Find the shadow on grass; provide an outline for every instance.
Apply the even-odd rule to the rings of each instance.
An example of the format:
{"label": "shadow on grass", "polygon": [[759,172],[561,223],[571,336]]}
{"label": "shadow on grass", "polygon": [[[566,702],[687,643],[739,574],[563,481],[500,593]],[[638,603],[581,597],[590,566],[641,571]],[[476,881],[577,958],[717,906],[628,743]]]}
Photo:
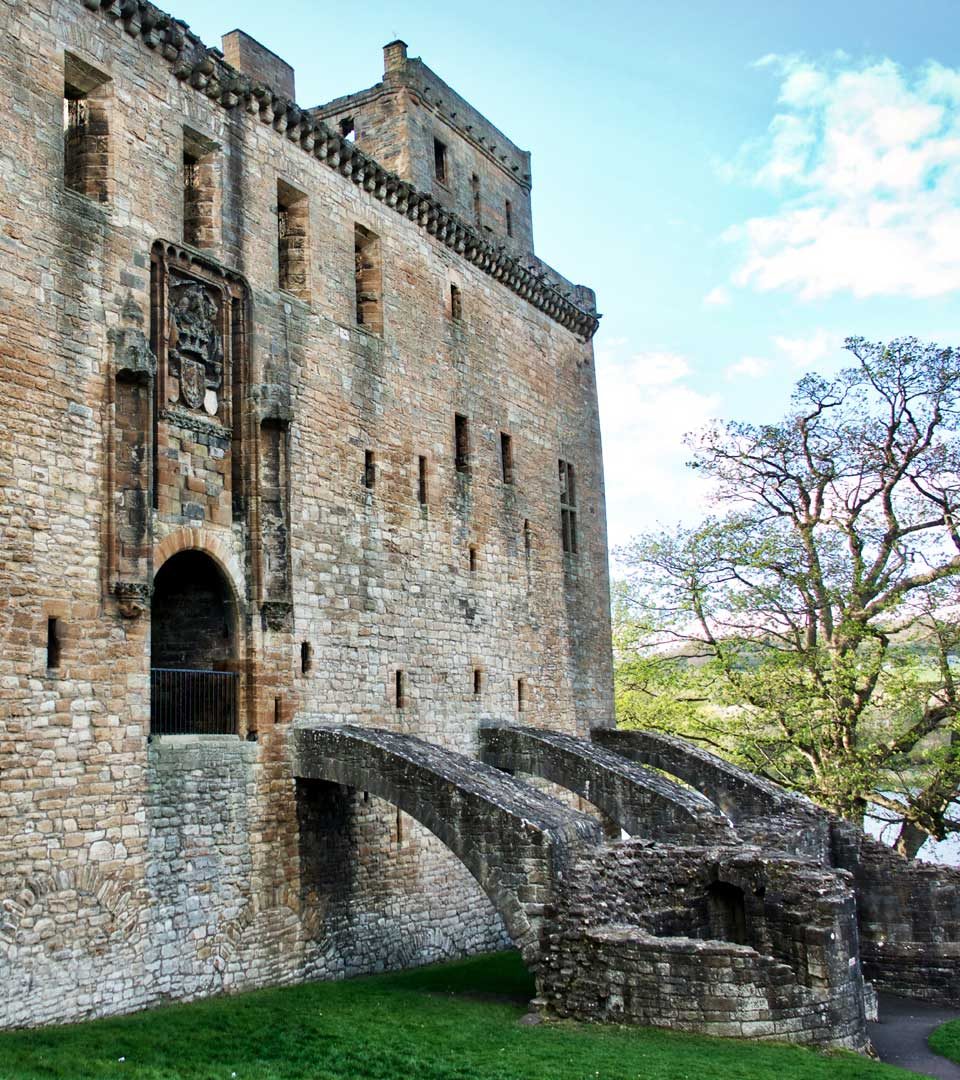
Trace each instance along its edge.
{"label": "shadow on grass", "polygon": [[914,1075],[849,1054],[824,1055],[796,1047],[703,1038],[654,1029],[559,1023],[519,1025],[534,986],[517,953],[506,953],[394,974],[337,982],[324,982],[224,996],[89,1023],[0,1034],[0,1080],[297,1080],[638,1080],[785,1080],[891,1080]]}

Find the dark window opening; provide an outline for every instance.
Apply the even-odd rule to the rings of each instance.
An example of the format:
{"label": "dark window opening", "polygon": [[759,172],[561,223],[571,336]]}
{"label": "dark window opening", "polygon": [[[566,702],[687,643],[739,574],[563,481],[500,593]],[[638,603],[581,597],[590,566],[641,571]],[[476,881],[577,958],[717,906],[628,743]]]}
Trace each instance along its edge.
{"label": "dark window opening", "polygon": [[185,130],[182,161],[183,173],[183,242],[199,248],[208,249],[216,246],[219,238],[217,194],[218,187],[215,148],[206,139]]}
{"label": "dark window opening", "polygon": [[505,203],[505,213],[506,229],[508,237],[513,237],[513,224],[512,207],[511,203],[508,199]]}
{"label": "dark window opening", "polygon": [[66,54],[64,70],[63,109],[64,183],[67,188],[98,201],[105,201],[109,198],[110,176],[109,109],[110,79],[78,59]]}
{"label": "dark window opening", "polygon": [[447,148],[445,144],[438,139],[434,138],[434,154],[435,176],[438,181],[445,184],[447,180]]}
{"label": "dark window opening", "polygon": [[397,807],[396,814],[396,841],[398,845],[403,843],[403,818],[402,811]]}
{"label": "dark window opening", "polygon": [[475,573],[477,570],[477,549],[475,545],[470,545],[469,550],[469,569],[471,573]]}
{"label": "dark window opening", "polygon": [[450,288],[451,316],[454,320],[459,321],[462,319],[462,298],[460,288],[456,285],[451,283]]}
{"label": "dark window opening", "polygon": [[47,669],[55,669],[60,666],[61,650],[60,628],[59,619],[50,616],[47,620],[46,665]]}
{"label": "dark window opening", "polygon": [[304,676],[312,670],[312,645],[308,642],[301,642],[300,655],[301,672]]}
{"label": "dark window opening", "polygon": [[563,551],[568,554],[577,554],[578,547],[576,499],[574,468],[570,463],[560,460],[559,467],[560,500],[561,516],[561,530]]}
{"label": "dark window opening", "polygon": [[517,711],[522,713],[525,709],[526,703],[526,686],[524,678],[521,678],[517,680],[516,688],[517,698]]}
{"label": "dark window opening", "polygon": [[471,184],[474,216],[475,222],[478,227],[482,224],[481,198],[480,189],[480,177],[476,174],[471,175]]}
{"label": "dark window opening", "polygon": [[355,230],[356,319],[357,325],[362,326],[377,334],[382,333],[383,328],[382,313],[382,278],[380,241],[377,235],[357,223]]}
{"label": "dark window opening", "polygon": [[745,895],[742,889],[727,882],[717,881],[710,885],[707,894],[709,925],[708,931],[710,938],[740,944],[748,944]]}
{"label": "dark window opening", "polygon": [[348,141],[355,142],[357,135],[354,117],[346,117],[339,121],[339,128],[341,136]]}
{"label": "dark window opening", "polygon": [[468,474],[470,469],[470,455],[468,417],[460,414],[455,414],[455,464],[457,472]]}
{"label": "dark window opening", "polygon": [[482,691],[482,672],[480,668],[475,668],[473,672],[473,692],[474,696],[480,696]]}
{"label": "dark window opening", "polygon": [[302,299],[308,299],[308,233],[309,205],[307,197],[281,181],[277,183],[277,232],[279,289],[298,296]]}
{"label": "dark window opening", "polygon": [[523,531],[524,547],[526,556],[529,557],[532,550],[532,531],[530,521],[525,518],[523,525]]}
{"label": "dark window opening", "polygon": [[399,669],[395,673],[395,705],[396,709],[403,709],[405,705],[405,685],[404,672]]}
{"label": "dark window opening", "polygon": [[508,433],[501,432],[500,439],[501,469],[503,483],[509,485],[513,484],[513,471],[512,438]]}
{"label": "dark window opening", "polygon": [[428,502],[427,475],[427,460],[426,456],[420,455],[418,459],[418,497],[420,505],[423,507],[427,506]]}
{"label": "dark window opening", "polygon": [[374,488],[376,480],[376,463],[374,451],[368,450],[365,453],[365,460],[363,478],[364,486],[369,489]]}
{"label": "dark window opening", "polygon": [[282,697],[278,695],[274,699],[274,721],[275,725],[280,725],[282,721]]}

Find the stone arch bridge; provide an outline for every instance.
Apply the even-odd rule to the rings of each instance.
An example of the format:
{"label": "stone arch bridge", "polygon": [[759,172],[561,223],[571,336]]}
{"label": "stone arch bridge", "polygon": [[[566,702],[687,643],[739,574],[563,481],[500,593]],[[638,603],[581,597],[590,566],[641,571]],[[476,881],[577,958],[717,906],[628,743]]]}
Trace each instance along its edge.
{"label": "stone arch bridge", "polygon": [[[365,790],[394,804],[433,832],[467,867],[496,908],[538,982],[538,1007],[557,1015],[665,1025],[720,1034],[737,1034],[864,1049],[870,994],[863,981],[863,970],[884,987],[940,1000],[960,989],[955,960],[960,933],[960,874],[920,870],[804,801],[682,741],[651,733],[595,731],[593,740],[526,727],[502,726],[481,729],[478,760],[400,733],[350,725],[306,725],[293,730],[295,775]],[[599,822],[516,777],[516,773],[544,778],[585,798],[632,837],[629,841],[605,844]],[[942,943],[924,942],[919,923],[905,915],[909,903],[937,916]],[[896,924],[903,945],[886,958],[879,945]],[[882,874],[887,892],[872,907],[866,894]],[[904,903],[891,907],[890,881],[899,882]],[[857,918],[863,925],[863,967]]]}

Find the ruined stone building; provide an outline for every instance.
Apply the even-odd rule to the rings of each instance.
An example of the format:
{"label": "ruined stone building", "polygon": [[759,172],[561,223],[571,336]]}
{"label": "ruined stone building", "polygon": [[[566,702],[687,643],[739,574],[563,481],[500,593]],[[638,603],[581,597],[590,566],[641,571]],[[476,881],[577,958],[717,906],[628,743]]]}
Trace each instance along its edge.
{"label": "ruined stone building", "polygon": [[[533,253],[530,158],[396,41],[386,46],[380,84],[311,109],[298,106],[290,66],[238,30],[213,50],[146,0],[0,0],[0,64],[9,102],[0,174],[0,1027],[82,1018],[234,989],[375,971],[517,943],[537,977],[543,1010],[862,1048],[870,979],[930,996],[955,994],[960,887],[888,863],[827,819],[698,757],[667,760],[666,744],[616,740],[613,717],[604,502],[592,338],[598,323],[593,294],[541,263]],[[638,839],[605,845],[595,809]]]}

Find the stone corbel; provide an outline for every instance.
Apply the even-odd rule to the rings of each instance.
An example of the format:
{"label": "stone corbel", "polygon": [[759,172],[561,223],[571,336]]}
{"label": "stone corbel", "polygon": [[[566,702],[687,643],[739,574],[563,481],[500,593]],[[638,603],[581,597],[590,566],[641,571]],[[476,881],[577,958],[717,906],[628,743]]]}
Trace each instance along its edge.
{"label": "stone corbel", "polygon": [[108,336],[115,349],[115,369],[117,375],[125,375],[130,378],[146,381],[154,377],[157,369],[156,358],[143,331],[140,327],[129,326],[111,330]]}
{"label": "stone corbel", "polygon": [[117,601],[121,616],[126,619],[138,619],[150,605],[152,593],[152,586],[148,583],[118,580],[113,583],[111,590]]}

